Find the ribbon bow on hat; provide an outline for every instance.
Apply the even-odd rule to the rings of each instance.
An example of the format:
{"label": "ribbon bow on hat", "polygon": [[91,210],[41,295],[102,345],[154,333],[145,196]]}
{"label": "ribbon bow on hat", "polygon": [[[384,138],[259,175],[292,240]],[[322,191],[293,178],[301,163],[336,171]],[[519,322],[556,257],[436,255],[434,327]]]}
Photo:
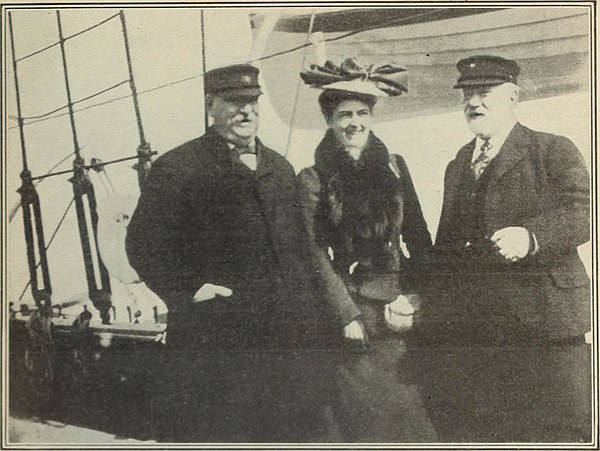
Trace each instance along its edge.
{"label": "ribbon bow on hat", "polygon": [[405,68],[392,64],[377,66],[371,65],[365,68],[359,64],[355,58],[347,58],[338,66],[329,59],[323,66],[311,65],[309,70],[300,73],[302,80],[312,87],[324,89],[336,89],[373,95],[379,97],[389,97],[398,96],[407,91],[407,73]]}

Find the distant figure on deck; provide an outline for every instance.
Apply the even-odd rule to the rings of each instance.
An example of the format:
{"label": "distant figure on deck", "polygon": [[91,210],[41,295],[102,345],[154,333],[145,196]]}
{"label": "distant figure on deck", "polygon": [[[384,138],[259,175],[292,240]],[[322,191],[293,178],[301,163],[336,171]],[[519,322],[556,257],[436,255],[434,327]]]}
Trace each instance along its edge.
{"label": "distant figure on deck", "polygon": [[475,138],[461,149],[446,170],[443,207],[435,247],[436,259],[431,268],[432,292],[429,301],[423,303],[422,317],[416,326],[418,349],[415,354],[423,358],[423,388],[441,442],[591,442],[591,397],[590,348],[583,337],[591,328],[590,283],[576,248],[589,240],[589,175],[581,154],[571,141],[561,136],[531,130],[519,123],[514,113],[519,97],[517,79],[520,69],[516,62],[495,56],[474,56],[460,61],[457,65],[460,76],[455,88],[462,89],[465,118]]}
{"label": "distant figure on deck", "polygon": [[144,191],[129,226],[127,249],[131,264],[146,283],[166,302],[169,309],[167,339],[168,365],[166,378],[172,386],[156,409],[164,411],[163,439],[172,441],[219,442],[245,441],[252,442],[306,441],[316,429],[310,422],[317,420],[312,408],[312,394],[305,392],[303,382],[310,376],[313,367],[302,363],[303,352],[320,333],[319,323],[323,318],[315,291],[314,274],[307,251],[307,238],[298,204],[293,167],[278,153],[266,147],[256,136],[259,123],[259,70],[247,63],[210,70],[205,75],[206,108],[214,122],[204,135],[169,151],[154,162]]}
{"label": "distant figure on deck", "polygon": [[404,357],[406,353],[402,333],[410,329],[418,288],[419,260],[431,250],[431,239],[407,165],[401,155],[391,154],[385,144],[372,132],[373,110],[378,97],[396,96],[406,91],[406,71],[392,64],[366,70],[351,58],[338,66],[330,62],[301,74],[306,84],[323,89],[318,101],[328,127],[315,152],[315,165],[300,172],[298,178],[306,224],[312,239],[312,253],[326,291],[328,305],[334,315],[336,329],[342,343],[337,355],[334,380],[337,393],[330,401],[343,440],[349,442],[435,442],[433,429],[426,415],[416,386],[410,383]]}

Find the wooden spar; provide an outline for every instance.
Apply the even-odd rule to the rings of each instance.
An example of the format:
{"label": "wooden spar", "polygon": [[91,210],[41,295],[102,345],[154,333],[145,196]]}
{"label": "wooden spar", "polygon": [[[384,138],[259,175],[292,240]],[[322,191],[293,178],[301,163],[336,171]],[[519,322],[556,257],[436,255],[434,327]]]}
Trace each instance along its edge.
{"label": "wooden spar", "polygon": [[[16,98],[22,155],[23,169],[21,173],[22,186],[17,190],[21,196],[21,205],[23,213],[24,229],[27,252],[27,257],[32,295],[38,307],[51,305],[51,293],[52,293],[43,227],[41,207],[39,197],[32,179],[32,175],[28,168],[26,147],[25,143],[24,122],[22,115],[18,80],[17,59],[15,53],[12,13],[9,12],[10,37]],[[39,258],[39,266],[41,266],[43,287],[39,286],[38,271],[38,265],[36,255],[36,244]]]}
{"label": "wooden spar", "polygon": [[85,163],[80,154],[70,88],[65,47],[65,40],[62,29],[60,11],[56,11],[61,53],[62,58],[66,92],[68,101],[68,108],[74,147],[75,157],[73,164],[73,177],[69,180],[73,185],[76,210],[87,281],[89,298],[99,312],[103,324],[110,323],[111,292],[109,274],[101,259],[97,239],[97,228],[98,220],[96,200],[93,186],[85,170]]}

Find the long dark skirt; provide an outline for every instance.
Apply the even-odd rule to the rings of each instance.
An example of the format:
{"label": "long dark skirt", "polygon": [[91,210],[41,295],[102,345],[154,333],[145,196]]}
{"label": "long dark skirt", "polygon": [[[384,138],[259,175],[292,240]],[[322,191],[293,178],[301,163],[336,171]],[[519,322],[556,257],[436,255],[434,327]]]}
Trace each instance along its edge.
{"label": "long dark skirt", "polygon": [[359,303],[362,313],[361,319],[369,336],[368,346],[357,348],[343,347],[336,372],[337,388],[338,392],[333,404],[336,421],[344,440],[350,442],[371,442],[402,443],[435,442],[437,437],[425,410],[418,387],[412,382],[412,368],[408,367],[406,347],[401,336],[388,330],[383,318],[383,304],[360,299]]}

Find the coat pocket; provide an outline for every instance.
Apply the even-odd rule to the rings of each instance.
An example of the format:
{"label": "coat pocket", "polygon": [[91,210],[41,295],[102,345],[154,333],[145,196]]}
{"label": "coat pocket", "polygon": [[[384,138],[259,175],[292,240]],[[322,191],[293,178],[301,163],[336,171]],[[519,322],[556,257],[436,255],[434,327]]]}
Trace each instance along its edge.
{"label": "coat pocket", "polygon": [[549,279],[546,292],[547,297],[546,312],[546,332],[549,338],[560,339],[582,335],[590,330],[591,326],[590,281],[584,269],[567,271],[561,271],[557,268],[549,270]]}
{"label": "coat pocket", "polygon": [[569,288],[582,287],[587,285],[591,282],[585,271],[562,271],[557,268],[549,271],[552,280],[557,287],[564,288]]}

